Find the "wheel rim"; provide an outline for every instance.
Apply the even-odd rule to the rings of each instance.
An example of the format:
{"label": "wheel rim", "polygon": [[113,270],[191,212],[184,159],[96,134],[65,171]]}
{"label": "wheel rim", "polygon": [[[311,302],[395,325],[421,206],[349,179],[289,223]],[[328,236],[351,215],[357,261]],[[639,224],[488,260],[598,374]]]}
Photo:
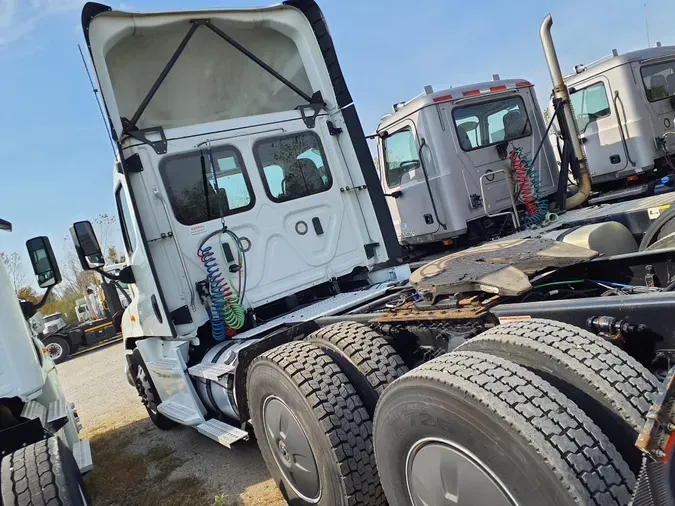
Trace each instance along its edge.
{"label": "wheel rim", "polygon": [[46,345],[46,349],[49,355],[52,360],[57,360],[61,358],[63,354],[63,350],[62,346],[57,343],[50,343]]}
{"label": "wheel rim", "polygon": [[284,476],[285,480],[298,496],[307,502],[314,503],[319,501],[321,494],[320,477],[315,457],[305,432],[297,418],[288,406],[279,398],[270,395],[264,402],[262,411],[263,425],[265,429],[268,444],[273,454],[278,467]]}
{"label": "wheel rim", "polygon": [[480,504],[488,504],[492,506],[519,506],[508,490],[493,471],[472,453],[458,445],[448,441],[432,439],[424,439],[415,444],[409,452],[406,461],[406,479],[408,491],[413,504],[417,506],[468,506]]}

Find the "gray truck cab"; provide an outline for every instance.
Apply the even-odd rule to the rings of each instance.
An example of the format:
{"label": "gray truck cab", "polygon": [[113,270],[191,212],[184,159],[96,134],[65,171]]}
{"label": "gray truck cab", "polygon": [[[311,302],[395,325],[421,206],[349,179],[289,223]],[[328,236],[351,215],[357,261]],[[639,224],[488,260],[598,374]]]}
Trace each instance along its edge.
{"label": "gray truck cab", "polygon": [[437,91],[427,86],[423,94],[407,102],[395,104],[393,113],[384,115],[374,135],[377,139],[381,181],[400,242],[406,246],[457,238],[466,234],[472,225],[478,225],[480,235],[485,233],[485,219],[508,211],[501,218],[512,228],[516,213],[513,209],[520,202],[509,154],[519,148],[531,161],[541,144],[542,148],[533,168],[537,178],[540,197],[545,199],[556,191],[558,172],[552,148],[548,142],[543,143],[545,127],[533,86],[529,81],[521,79],[502,80],[495,76],[495,80]]}
{"label": "gray truck cab", "polygon": [[[611,55],[589,65],[576,65],[574,73],[565,77],[565,82],[570,89],[572,105],[594,185],[601,185],[616,182],[625,182],[627,178],[644,180],[653,179],[674,171],[675,167],[671,160],[675,152],[675,46],[661,46],[620,54],[615,49]],[[555,145],[557,140],[554,132],[550,137]],[[552,103],[549,107],[549,114],[553,109]]]}

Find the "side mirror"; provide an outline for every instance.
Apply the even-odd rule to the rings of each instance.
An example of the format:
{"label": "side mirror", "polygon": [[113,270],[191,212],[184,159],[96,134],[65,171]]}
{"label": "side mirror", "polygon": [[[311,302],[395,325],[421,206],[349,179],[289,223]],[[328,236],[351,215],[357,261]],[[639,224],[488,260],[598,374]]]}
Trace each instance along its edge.
{"label": "side mirror", "polygon": [[85,270],[90,270],[97,269],[105,265],[105,260],[103,255],[95,233],[91,224],[88,220],[74,223],[71,227],[70,231],[74,246],[82,267]]}
{"label": "side mirror", "polygon": [[26,244],[33,270],[37,278],[38,284],[41,288],[47,288],[55,286],[62,280],[59,268],[48,237],[37,237],[28,240]]}
{"label": "side mirror", "polygon": [[12,231],[12,224],[6,220],[0,219],[0,230]]}

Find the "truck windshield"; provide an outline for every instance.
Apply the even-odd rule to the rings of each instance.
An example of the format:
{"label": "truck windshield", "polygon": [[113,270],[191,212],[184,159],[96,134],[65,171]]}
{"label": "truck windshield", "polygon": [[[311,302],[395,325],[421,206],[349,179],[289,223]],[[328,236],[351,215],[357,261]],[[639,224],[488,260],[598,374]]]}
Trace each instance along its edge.
{"label": "truck windshield", "polygon": [[641,68],[641,74],[646,93],[647,99],[652,102],[668,98],[675,95],[675,61],[671,61],[663,63],[650,65],[646,65]]}
{"label": "truck windshield", "polygon": [[455,108],[452,113],[460,145],[463,151],[469,151],[503,142],[517,139],[531,135],[531,126],[523,100],[519,95],[480,103],[461,106]]}
{"label": "truck windshield", "polygon": [[59,320],[63,316],[59,313],[51,315],[50,315],[44,318],[44,322],[46,323]]}

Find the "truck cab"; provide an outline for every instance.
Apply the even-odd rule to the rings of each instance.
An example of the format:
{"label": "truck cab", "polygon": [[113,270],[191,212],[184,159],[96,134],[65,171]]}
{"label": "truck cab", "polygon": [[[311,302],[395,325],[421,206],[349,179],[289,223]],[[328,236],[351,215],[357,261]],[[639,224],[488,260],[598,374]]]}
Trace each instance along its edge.
{"label": "truck cab", "polygon": [[[0,374],[0,452],[2,456],[2,477],[0,488],[4,504],[20,504],[19,497],[24,487],[31,489],[30,498],[32,504],[45,504],[51,500],[61,500],[60,504],[86,505],[82,489],[82,474],[92,468],[91,456],[88,440],[79,440],[78,433],[81,428],[74,405],[67,401],[60,385],[55,365],[41,342],[32,335],[28,321],[45,301],[51,290],[62,279],[47,237],[37,237],[27,241],[27,247],[39,286],[48,290],[40,303],[36,304],[26,301],[19,303],[4,266],[0,265]],[[26,473],[26,468],[37,468],[39,464],[48,468],[38,473]],[[0,219],[0,230],[11,230],[11,224]]]}
{"label": "truck cab", "polygon": [[496,75],[493,81],[435,91],[428,85],[423,94],[409,101],[395,104],[392,113],[384,115],[374,135],[377,139],[381,181],[399,240],[404,245],[410,246],[463,237],[468,233],[483,240],[500,230],[515,230],[518,213],[515,207],[523,201],[509,155],[517,149],[536,164],[531,170],[536,176],[534,192],[544,201],[557,190],[558,170],[551,146],[545,139],[545,126],[540,112],[533,85],[525,79],[502,80]]}
{"label": "truck cab", "polygon": [[44,333],[53,333],[66,327],[68,325],[63,318],[62,313],[59,312],[44,316]]}
{"label": "truck cab", "polygon": [[[570,89],[571,101],[585,151],[594,187],[599,190],[616,188],[631,183],[656,181],[665,176],[675,172],[672,158],[675,153],[675,137],[672,133],[675,119],[675,46],[660,46],[620,54],[614,49],[611,55],[588,65],[576,65],[574,73],[565,77],[565,82]],[[554,146],[557,140],[554,132],[551,137]],[[549,113],[554,109],[551,103]]]}

